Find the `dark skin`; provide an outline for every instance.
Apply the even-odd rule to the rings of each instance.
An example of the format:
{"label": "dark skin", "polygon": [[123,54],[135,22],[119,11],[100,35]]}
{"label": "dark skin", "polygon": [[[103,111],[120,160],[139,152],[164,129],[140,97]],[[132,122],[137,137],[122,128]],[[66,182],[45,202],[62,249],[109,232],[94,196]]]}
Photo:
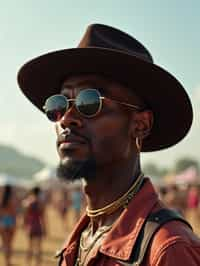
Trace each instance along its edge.
{"label": "dark skin", "polygon": [[[151,129],[153,121],[153,115],[151,111],[147,110],[139,112],[131,108],[125,108],[116,103],[104,100],[101,112],[96,116],[92,118],[86,118],[80,115],[74,107],[68,110],[57,125],[57,131],[58,135],[67,128],[73,129],[82,136],[87,136],[87,141],[74,145],[58,145],[58,153],[63,164],[67,164],[69,158],[72,160],[84,160],[89,157],[95,158],[96,164],[96,175],[94,179],[83,178],[83,188],[86,198],[87,204],[89,209],[98,209],[107,205],[122,196],[130,187],[133,182],[141,172],[140,165],[140,161],[138,149],[136,146],[136,137],[142,140],[148,135]],[[97,75],[80,75],[67,78],[62,85],[61,93],[73,99],[82,88],[105,88],[102,92],[103,96],[120,101],[144,107],[144,103],[128,88],[119,83]],[[124,209],[121,209],[111,215],[107,216],[100,216],[95,218],[91,218],[91,223],[90,233],[86,240],[87,245],[92,242],[96,232],[103,226],[112,224],[119,216]]]}

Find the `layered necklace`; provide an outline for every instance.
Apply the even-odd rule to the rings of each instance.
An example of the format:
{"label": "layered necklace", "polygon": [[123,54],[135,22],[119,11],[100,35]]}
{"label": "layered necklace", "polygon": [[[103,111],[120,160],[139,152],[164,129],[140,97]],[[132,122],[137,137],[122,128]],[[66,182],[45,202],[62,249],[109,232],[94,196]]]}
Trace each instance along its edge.
{"label": "layered necklace", "polygon": [[[122,207],[126,208],[133,197],[139,190],[140,189],[144,179],[144,174],[140,174],[132,185],[127,192],[126,192],[119,198],[111,203],[107,205],[102,208],[94,210],[95,209],[89,209],[87,206],[86,210],[87,216],[91,217],[91,218],[103,215],[108,215],[113,213],[121,207]],[[83,232],[81,235],[80,239],[78,255],[77,260],[75,265],[78,266],[84,266],[85,263],[90,252],[95,245],[100,239],[104,237],[107,232],[112,229],[112,225],[108,226],[104,226],[98,229],[94,236],[93,241],[88,245],[87,246],[84,240],[88,237],[91,232],[92,228],[91,224],[89,224],[87,231]]]}
{"label": "layered necklace", "polygon": [[127,207],[130,201],[140,188],[144,178],[144,174],[140,174],[132,185],[127,192],[126,192],[119,198],[111,203],[107,205],[102,208],[98,209],[88,209],[90,208],[86,207],[86,212],[87,216],[92,217],[92,218],[106,214],[111,214],[123,206],[125,208]]}

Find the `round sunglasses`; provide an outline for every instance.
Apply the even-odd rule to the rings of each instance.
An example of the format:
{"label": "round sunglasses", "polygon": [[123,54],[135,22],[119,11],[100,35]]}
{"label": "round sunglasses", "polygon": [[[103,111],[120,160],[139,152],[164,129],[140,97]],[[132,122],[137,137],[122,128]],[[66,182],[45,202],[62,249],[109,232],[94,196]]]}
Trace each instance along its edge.
{"label": "round sunglasses", "polygon": [[[95,116],[101,111],[102,107],[102,102],[104,99],[129,107],[133,108],[136,110],[141,111],[142,109],[138,106],[122,102],[117,101],[103,96],[101,96],[100,92],[96,89],[91,88],[87,88],[80,91],[76,98],[72,99],[60,94],[54,95],[50,97],[47,99],[43,108],[49,120],[56,122],[60,120],[64,115],[71,107],[71,106],[75,106],[76,110],[84,117],[89,118],[91,118]],[[70,103],[74,103],[73,105]]]}

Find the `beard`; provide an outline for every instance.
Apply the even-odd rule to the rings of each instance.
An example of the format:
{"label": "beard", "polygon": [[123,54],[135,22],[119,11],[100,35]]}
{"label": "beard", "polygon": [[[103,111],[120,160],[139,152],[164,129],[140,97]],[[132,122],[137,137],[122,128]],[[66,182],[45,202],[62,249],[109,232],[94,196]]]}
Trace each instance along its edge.
{"label": "beard", "polygon": [[87,180],[94,180],[94,179],[96,175],[96,161],[92,158],[90,158],[86,160],[77,160],[69,159],[61,161],[60,162],[57,168],[57,174],[58,178],[59,178],[66,181],[74,181],[79,180],[83,178]]}

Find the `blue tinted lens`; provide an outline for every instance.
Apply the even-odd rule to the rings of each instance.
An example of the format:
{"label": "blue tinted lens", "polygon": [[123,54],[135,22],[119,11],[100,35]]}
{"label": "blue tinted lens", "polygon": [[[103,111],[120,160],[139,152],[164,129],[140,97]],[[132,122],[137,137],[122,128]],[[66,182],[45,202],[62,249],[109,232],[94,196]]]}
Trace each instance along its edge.
{"label": "blue tinted lens", "polygon": [[54,122],[59,121],[63,116],[68,108],[68,102],[66,97],[62,95],[54,95],[47,99],[47,100],[45,104],[44,109],[46,114],[49,119],[50,120]]}
{"label": "blue tinted lens", "polygon": [[76,107],[80,113],[87,117],[94,116],[99,110],[101,106],[101,102],[100,95],[97,90],[93,89],[87,89],[80,91],[80,92],[76,98]]}

